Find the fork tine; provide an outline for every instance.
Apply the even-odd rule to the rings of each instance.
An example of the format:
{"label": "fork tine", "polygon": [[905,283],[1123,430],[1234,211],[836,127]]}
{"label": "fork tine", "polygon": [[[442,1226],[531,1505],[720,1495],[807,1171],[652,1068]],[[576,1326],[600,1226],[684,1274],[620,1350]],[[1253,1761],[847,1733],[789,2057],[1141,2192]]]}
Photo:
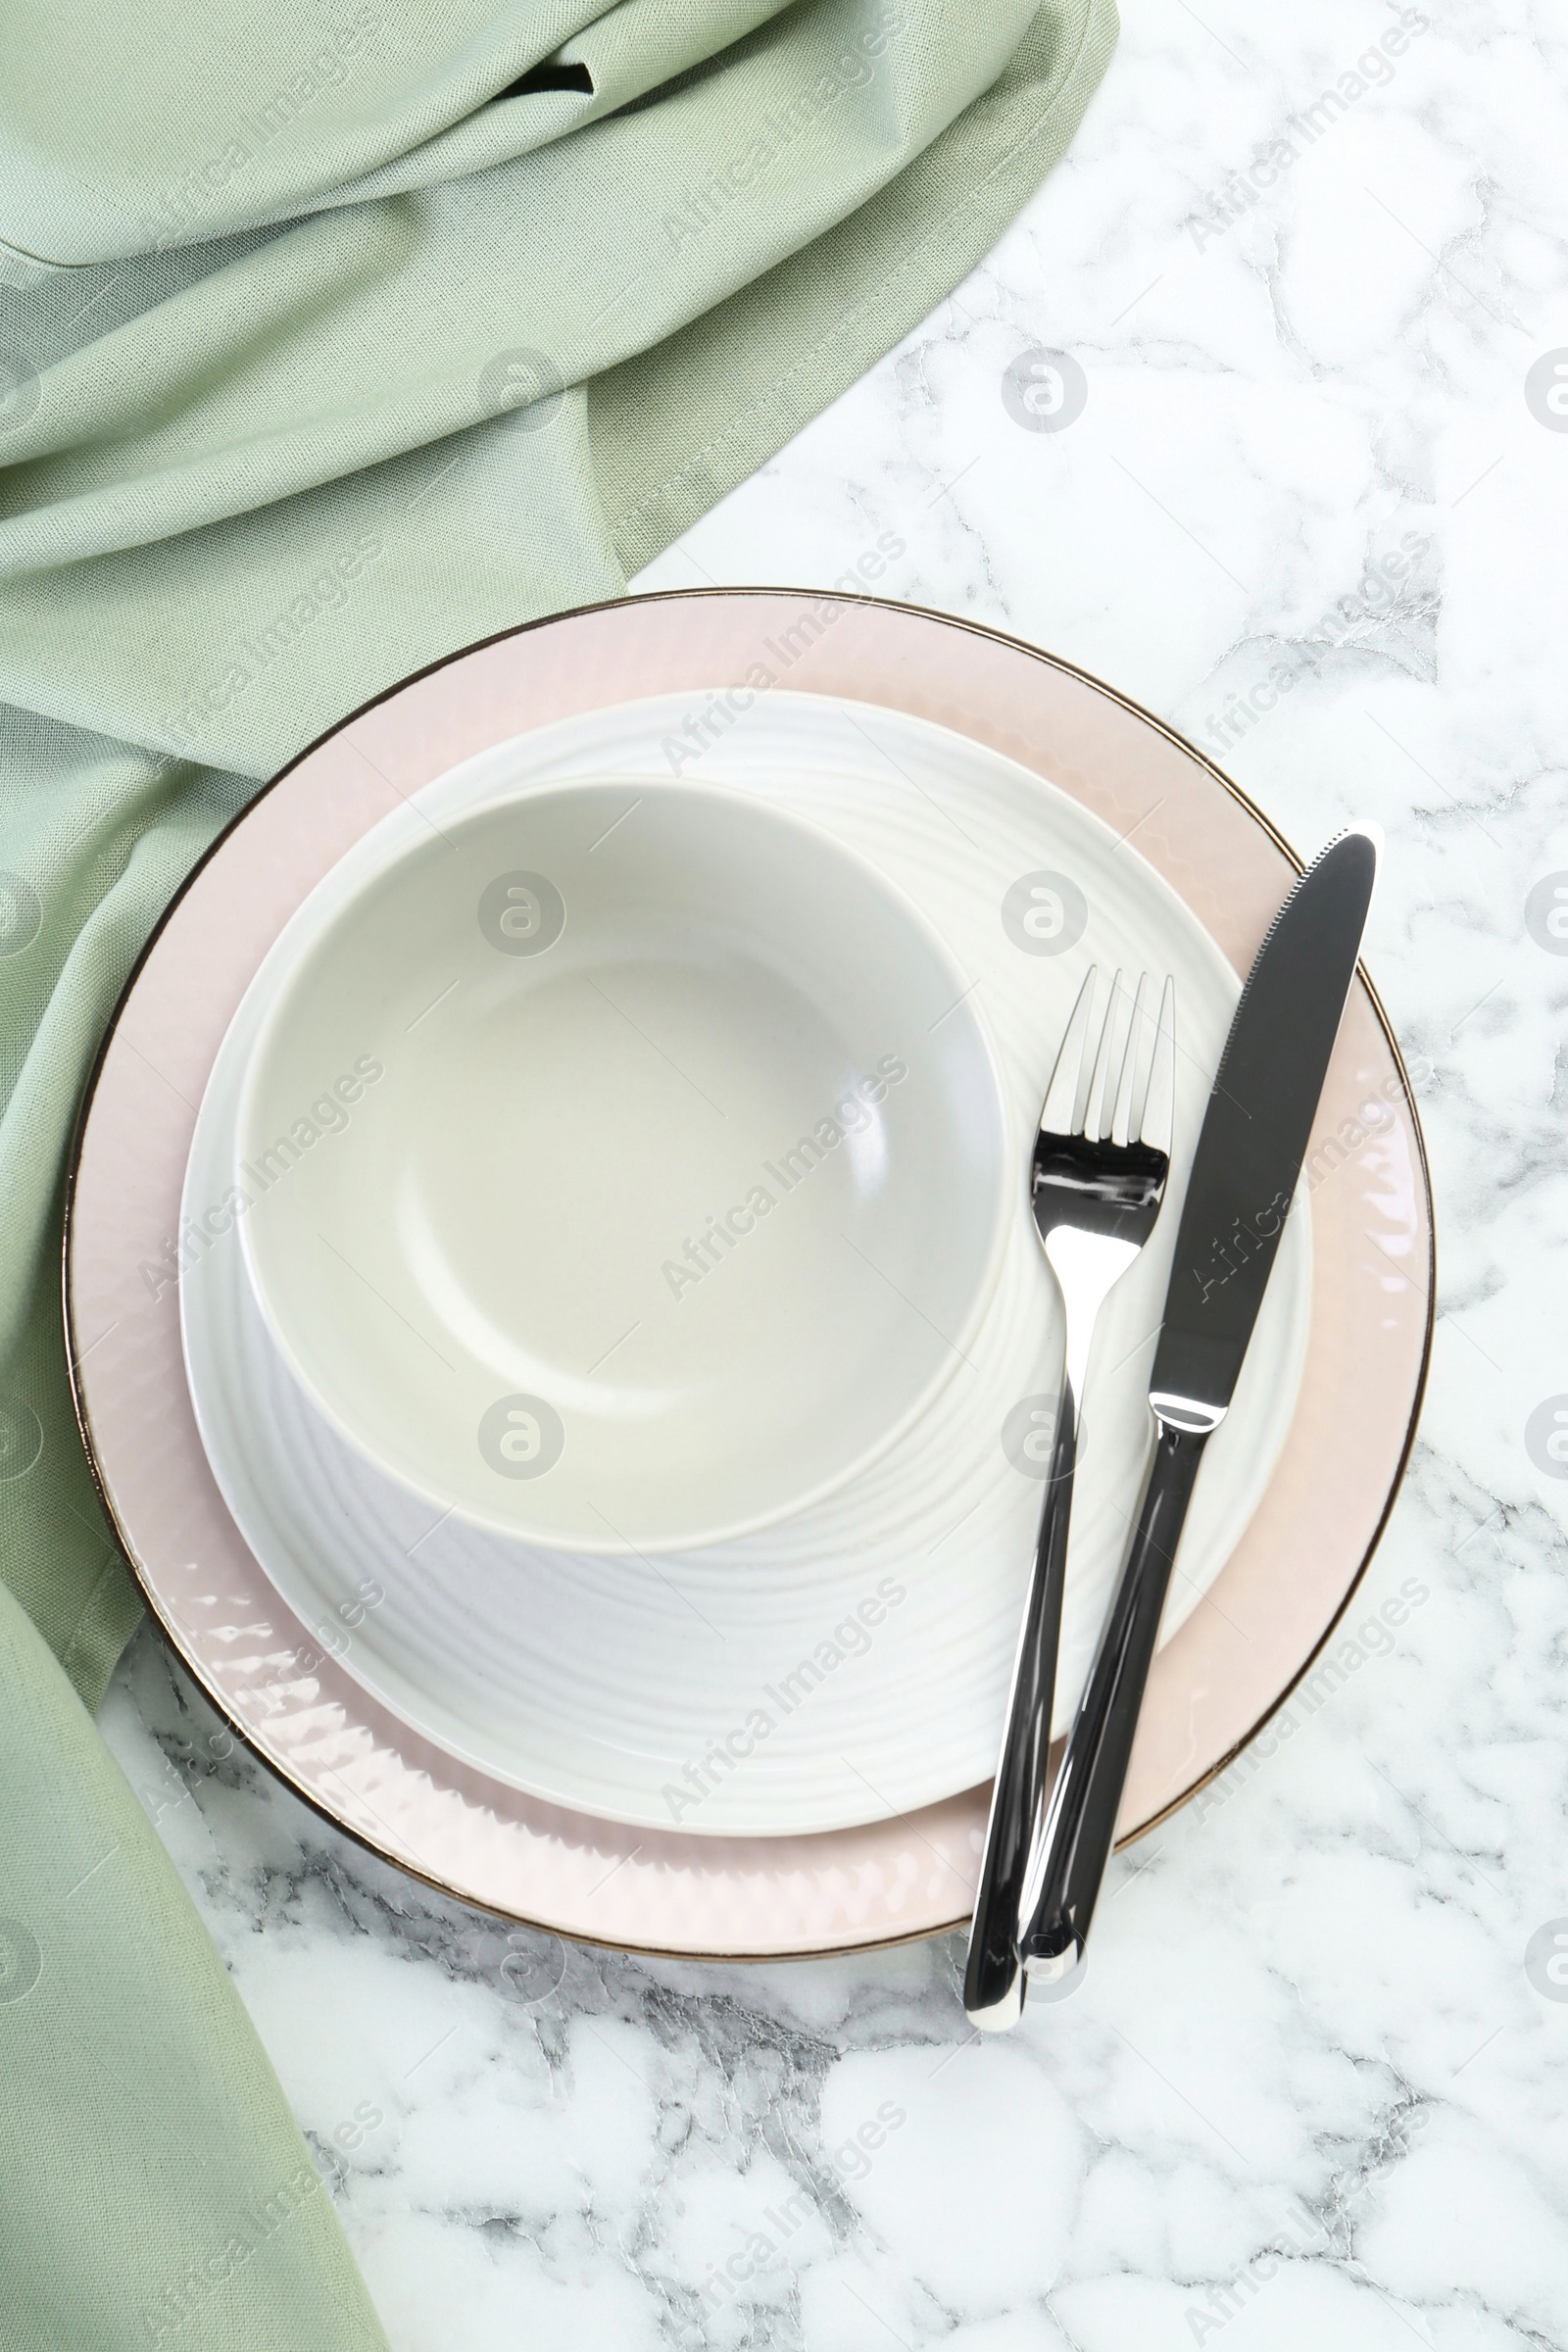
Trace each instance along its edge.
{"label": "fork tine", "polygon": [[1131,1110],[1146,1013],[1146,997],[1149,987],[1149,973],[1140,972],[1132,1004],[1112,1116],[1110,1138],[1116,1146],[1125,1146],[1129,1142]]}
{"label": "fork tine", "polygon": [[1119,967],[1113,975],[1091,1077],[1082,1129],[1088,1141],[1097,1142],[1104,1138],[1106,1131],[1106,1098],[1109,1085],[1109,1067],[1118,998],[1122,992],[1122,974]]}
{"label": "fork tine", "polygon": [[1091,966],[1086,976],[1062,1039],[1041,1115],[1040,1132],[1069,1136],[1077,1131],[1075,1116],[1086,1054],[1086,1041],[1097,977],[1097,967]]}
{"label": "fork tine", "polygon": [[1140,1122],[1140,1139],[1143,1144],[1169,1156],[1172,1149],[1175,1073],[1175,995],[1173,978],[1167,976],[1163,988],[1149,1082]]}

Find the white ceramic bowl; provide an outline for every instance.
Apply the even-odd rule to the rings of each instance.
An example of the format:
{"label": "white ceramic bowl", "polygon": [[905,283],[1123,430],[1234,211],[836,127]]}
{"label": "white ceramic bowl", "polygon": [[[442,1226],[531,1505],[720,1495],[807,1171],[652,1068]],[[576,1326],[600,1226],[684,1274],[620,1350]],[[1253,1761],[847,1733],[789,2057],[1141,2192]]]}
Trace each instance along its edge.
{"label": "white ceramic bowl", "polygon": [[679,783],[580,782],[506,800],[436,827],[375,873],[302,949],[262,1029],[237,1120],[244,1247],[258,1300],[285,1359],[323,1414],[392,1480],[474,1524],[572,1552],[668,1551],[707,1544],[781,1520],[854,1477],[906,1428],[958,1364],[994,1288],[1017,1187],[1000,1080],[964,976],[924,917],[876,869],[814,827],[736,791]]}

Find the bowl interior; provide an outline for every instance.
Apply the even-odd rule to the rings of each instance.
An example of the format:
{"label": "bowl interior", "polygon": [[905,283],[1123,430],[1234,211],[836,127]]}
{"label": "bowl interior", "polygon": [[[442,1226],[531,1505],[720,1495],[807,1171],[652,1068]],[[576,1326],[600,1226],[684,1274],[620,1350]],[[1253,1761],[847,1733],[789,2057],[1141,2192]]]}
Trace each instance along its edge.
{"label": "bowl interior", "polygon": [[471,810],[387,861],[302,951],[263,1029],[239,1108],[241,1230],[258,1300],[292,1369],[328,1419],[396,1480],[473,1522],[571,1550],[682,1549],[768,1524],[839,1485],[895,1438],[956,1367],[995,1282],[1014,1192],[999,1078],[964,977],[925,919],[871,866],[808,824],[721,787],[578,782]]}

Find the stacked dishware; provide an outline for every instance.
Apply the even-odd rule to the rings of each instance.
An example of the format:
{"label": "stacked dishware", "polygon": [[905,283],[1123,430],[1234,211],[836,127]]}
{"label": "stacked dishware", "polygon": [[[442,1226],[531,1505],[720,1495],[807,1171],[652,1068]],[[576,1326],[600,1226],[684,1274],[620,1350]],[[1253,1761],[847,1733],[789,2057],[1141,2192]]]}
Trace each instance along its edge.
{"label": "stacked dishware", "polygon": [[[983,1804],[1008,1718],[1035,1548],[1073,1436],[1027,1811],[1041,1832],[1051,1740],[1066,1732],[1121,1581],[1155,1436],[1148,1399],[1195,1151],[1242,989],[1237,965],[1140,846],[1006,750],[922,712],[792,687],[752,694],[735,723],[693,727],[689,686],[508,729],[387,794],[340,764],[338,791],[365,800],[284,887],[248,947],[218,947],[233,1007],[199,1054],[199,1110],[180,1147],[176,1310],[183,1415],[199,1438],[205,1513],[246,1592],[219,1665],[223,1598],[193,1557],[154,1601],[224,1707],[265,1751],[280,1717],[294,1725],[289,1776],[362,1835],[461,1891],[579,1934],[597,1931],[578,1909],[455,1857],[513,1815],[548,1840],[716,1874],[790,1871],[929,1812],[948,1888],[844,1943],[964,1916],[981,1874]],[[1153,1619],[1167,1644],[1205,1600],[1264,1505],[1291,1432],[1313,1336],[1314,1221],[1303,1192],[1277,1222],[1228,1408],[1212,1430]],[[1063,1423],[1064,1285],[1035,1233],[1043,1104],[1069,1057],[1065,1135],[1162,1157],[1157,1200],[1076,1354]],[[460,1808],[432,1847],[390,1829],[389,1756]],[[109,1498],[127,1529],[135,1473],[115,1467],[110,1344],[85,1409]],[[199,961],[176,923],[141,986]],[[744,1950],[657,1929],[641,1937],[606,1911],[607,1938]],[[232,846],[191,901],[241,881]],[[96,1198],[89,1131],[75,1216]]]}

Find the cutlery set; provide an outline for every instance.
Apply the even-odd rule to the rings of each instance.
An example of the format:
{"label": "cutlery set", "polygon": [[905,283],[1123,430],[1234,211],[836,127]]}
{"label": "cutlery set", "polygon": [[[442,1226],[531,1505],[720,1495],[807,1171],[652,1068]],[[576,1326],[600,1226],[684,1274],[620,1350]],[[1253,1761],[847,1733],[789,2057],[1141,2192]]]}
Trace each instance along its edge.
{"label": "cutlery set", "polygon": [[1138,982],[1118,1066],[1111,1051],[1121,975],[1114,980],[1092,1065],[1085,1058],[1096,974],[1086,979],[1048,1091],[1034,1151],[1033,1212],[1066,1310],[1066,1352],[1051,1470],[996,1782],[965,1976],[965,2010],[979,2029],[1004,2031],[1021,2016],[1031,1966],[1057,1982],[1080,1963],[1113,1838],[1144,1691],[1183,1526],[1205,1446],[1229,1409],[1290,1208],[1357,960],[1377,872],[1380,839],[1373,826],[1355,826],[1327,847],[1291,892],[1260,947],[1231,1027],[1191,1165],[1149,1396],[1154,1444],[1131,1544],[1048,1802],[1047,1763],[1075,1462],[1094,1325],[1104,1298],[1150,1238],[1164,1200],[1171,1163],[1173,992],[1166,982],[1152,1054],[1132,1114],[1147,980]]}

